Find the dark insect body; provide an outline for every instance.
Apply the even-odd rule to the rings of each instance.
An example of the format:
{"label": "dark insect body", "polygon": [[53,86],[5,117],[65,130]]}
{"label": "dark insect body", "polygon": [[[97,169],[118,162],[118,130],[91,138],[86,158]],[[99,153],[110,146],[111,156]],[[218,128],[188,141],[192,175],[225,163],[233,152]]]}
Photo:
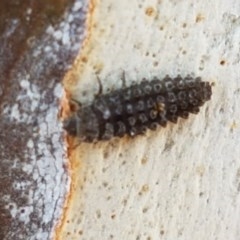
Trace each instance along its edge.
{"label": "dark insect body", "polygon": [[193,78],[189,77],[183,78],[179,76],[173,79],[166,77],[162,80],[154,79],[151,81],[144,81],[139,84],[135,84],[126,88],[117,90],[104,95],[98,95],[91,104],[83,106],[70,117],[64,121],[64,129],[71,135],[77,137],[82,141],[89,142],[104,140],[108,140],[116,136],[121,137],[126,134],[132,136],[143,134],[148,129],[155,130],[158,125],[165,127],[168,121],[175,123],[177,122],[178,117],[187,118],[190,112],[195,114],[199,112],[199,107],[203,105],[206,101],[210,100],[212,92],[210,83],[201,81],[201,77]]}

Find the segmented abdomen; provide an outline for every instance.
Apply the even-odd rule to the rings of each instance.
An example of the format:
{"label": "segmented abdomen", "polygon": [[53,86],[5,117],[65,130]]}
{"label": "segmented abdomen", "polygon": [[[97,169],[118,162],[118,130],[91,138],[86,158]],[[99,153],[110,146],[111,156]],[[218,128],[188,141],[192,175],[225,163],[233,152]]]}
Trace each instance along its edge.
{"label": "segmented abdomen", "polygon": [[145,81],[127,88],[114,91],[109,94],[97,96],[92,104],[82,107],[68,119],[64,121],[64,127],[70,135],[76,136],[83,141],[91,142],[101,140],[108,140],[115,136],[121,137],[127,134],[131,136],[142,134],[148,129],[155,130],[158,125],[165,127],[168,121],[177,122],[178,117],[187,118],[190,112],[195,114],[199,112],[199,107],[211,98],[211,85],[207,82],[201,81],[201,78],[195,78],[187,77],[183,79],[179,77],[172,79],[167,77],[162,80],[155,79],[151,81]]}

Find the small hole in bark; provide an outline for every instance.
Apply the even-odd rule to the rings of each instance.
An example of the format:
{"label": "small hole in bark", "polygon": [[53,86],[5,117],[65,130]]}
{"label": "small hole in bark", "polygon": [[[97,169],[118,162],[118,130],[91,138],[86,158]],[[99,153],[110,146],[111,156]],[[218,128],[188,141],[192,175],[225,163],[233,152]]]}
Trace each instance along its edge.
{"label": "small hole in bark", "polygon": [[220,62],[220,66],[221,64],[222,66],[225,65],[226,61],[225,63],[225,60],[221,60]]}

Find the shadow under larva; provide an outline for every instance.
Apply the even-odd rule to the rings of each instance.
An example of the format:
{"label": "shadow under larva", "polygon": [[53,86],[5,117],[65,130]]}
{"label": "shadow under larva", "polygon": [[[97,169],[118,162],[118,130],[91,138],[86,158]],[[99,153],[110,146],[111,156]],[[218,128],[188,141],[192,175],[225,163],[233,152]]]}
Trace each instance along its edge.
{"label": "shadow under larva", "polygon": [[210,100],[212,94],[211,83],[202,81],[200,77],[193,78],[188,76],[183,79],[180,75],[173,79],[167,76],[162,80],[154,78],[151,82],[145,80],[138,84],[134,84],[129,87],[125,87],[107,94],[101,94],[95,97],[92,103],[82,106],[68,118],[63,121],[63,126],[69,135],[76,137],[81,141],[90,142],[94,142],[104,140],[108,140],[114,137],[120,137],[127,135],[133,137],[137,135],[144,134],[148,129],[155,130],[159,125],[165,127],[168,121],[176,123],[179,117],[187,119],[190,113],[197,114],[200,108],[206,101]]}

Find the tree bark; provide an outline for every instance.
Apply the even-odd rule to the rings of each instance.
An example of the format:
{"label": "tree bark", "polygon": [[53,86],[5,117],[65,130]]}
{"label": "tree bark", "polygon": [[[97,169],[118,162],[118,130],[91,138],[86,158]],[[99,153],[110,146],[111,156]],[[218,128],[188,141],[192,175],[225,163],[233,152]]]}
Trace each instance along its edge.
{"label": "tree bark", "polygon": [[0,108],[1,115],[0,122],[0,219],[0,239],[7,240],[26,240],[33,239],[46,240],[51,238],[54,234],[56,225],[61,215],[70,181],[68,173],[68,164],[66,156],[66,149],[63,139],[63,132],[58,118],[59,102],[62,97],[63,91],[61,83],[64,75],[77,55],[84,35],[84,27],[87,4],[82,1],[55,0],[45,1],[31,1],[1,0],[0,7]]}
{"label": "tree bark", "polygon": [[170,124],[165,128],[131,139],[127,137],[94,144],[80,143],[75,139],[74,144],[78,143],[78,148],[71,149],[73,143],[71,141],[69,150],[72,169],[72,189],[59,234],[57,239],[126,239],[130,240],[143,239],[185,239],[226,239],[237,240],[240,234],[240,197],[239,192],[240,180],[239,176],[240,168],[240,130],[239,125],[240,113],[238,105],[240,98],[240,54],[240,1],[234,1],[136,1],[120,0],[93,1],[88,28],[88,37],[74,66],[65,79],[65,89],[76,100],[84,104],[90,103],[98,91],[97,76],[101,81],[104,92],[122,87],[121,75],[124,71],[128,87],[133,81],[141,82],[143,78],[150,80],[155,76],[160,79],[168,75],[174,77],[179,74],[184,77],[189,74],[193,76],[200,76],[203,80],[214,83],[212,100],[204,105],[197,116],[191,115],[188,120],[179,120],[177,124]]}

